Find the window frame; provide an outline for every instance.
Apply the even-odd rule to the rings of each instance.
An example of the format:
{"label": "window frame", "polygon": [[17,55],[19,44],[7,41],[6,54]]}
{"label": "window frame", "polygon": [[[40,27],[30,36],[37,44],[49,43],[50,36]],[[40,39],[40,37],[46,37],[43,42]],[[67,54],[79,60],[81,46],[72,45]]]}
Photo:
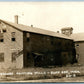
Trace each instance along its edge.
{"label": "window frame", "polygon": [[[15,34],[17,33],[15,32],[11,32],[11,41],[14,42],[16,41],[16,37],[15,39],[16,36]],[[14,40],[13,41],[13,39],[14,39]]]}
{"label": "window frame", "polygon": [[0,43],[4,42],[4,36],[2,32],[0,38]]}
{"label": "window frame", "polygon": [[[11,60],[13,63],[16,62],[17,52],[12,52],[11,56]],[[14,54],[15,54],[15,55],[14,56]]]}
{"label": "window frame", "polygon": [[[4,52],[1,52],[0,54],[0,62],[4,62],[4,56]],[[1,54],[3,54],[2,56],[1,58]],[[3,60],[1,61],[2,58]]]}

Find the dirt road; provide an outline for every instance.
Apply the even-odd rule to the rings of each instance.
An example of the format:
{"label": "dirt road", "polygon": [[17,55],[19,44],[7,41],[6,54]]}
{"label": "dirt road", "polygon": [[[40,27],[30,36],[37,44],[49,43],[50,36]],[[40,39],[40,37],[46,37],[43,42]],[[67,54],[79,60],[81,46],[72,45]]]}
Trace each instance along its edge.
{"label": "dirt road", "polygon": [[35,83],[33,82],[38,83],[38,82],[41,83],[49,83],[47,82],[51,83],[62,82],[84,82],[84,77],[79,77],[69,78],[63,77],[65,78],[53,79],[46,79],[34,80],[30,80],[18,81],[0,81],[3,82],[17,82],[15,83],[20,82],[20,83],[23,82],[21,83],[26,82],[24,83],[30,82]]}

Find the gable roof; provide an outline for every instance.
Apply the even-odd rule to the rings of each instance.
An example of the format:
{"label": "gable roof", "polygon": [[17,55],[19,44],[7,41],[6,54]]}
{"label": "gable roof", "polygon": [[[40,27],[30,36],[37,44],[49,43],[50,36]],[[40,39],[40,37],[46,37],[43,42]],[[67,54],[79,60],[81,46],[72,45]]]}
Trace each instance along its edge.
{"label": "gable roof", "polygon": [[71,38],[75,41],[84,41],[84,33],[74,33],[76,34],[71,34],[70,38]]}
{"label": "gable roof", "polygon": [[40,34],[52,36],[61,38],[70,39],[72,40],[71,37],[69,37],[63,34],[54,32],[52,31],[42,29],[34,27],[26,26],[27,25],[18,24],[6,21],[2,20],[0,20],[1,21],[16,28],[17,29],[23,31],[31,32]]}

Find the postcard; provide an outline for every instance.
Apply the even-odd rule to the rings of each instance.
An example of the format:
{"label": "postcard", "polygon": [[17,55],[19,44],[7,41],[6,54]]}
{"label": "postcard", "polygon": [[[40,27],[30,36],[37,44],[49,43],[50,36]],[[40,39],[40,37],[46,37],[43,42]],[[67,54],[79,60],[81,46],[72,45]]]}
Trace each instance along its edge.
{"label": "postcard", "polygon": [[0,82],[26,82],[37,83],[35,82],[42,83],[47,83],[66,82],[84,82],[84,32],[84,2],[66,2],[68,1],[62,2],[38,2],[27,2],[21,1],[23,2],[0,2]]}

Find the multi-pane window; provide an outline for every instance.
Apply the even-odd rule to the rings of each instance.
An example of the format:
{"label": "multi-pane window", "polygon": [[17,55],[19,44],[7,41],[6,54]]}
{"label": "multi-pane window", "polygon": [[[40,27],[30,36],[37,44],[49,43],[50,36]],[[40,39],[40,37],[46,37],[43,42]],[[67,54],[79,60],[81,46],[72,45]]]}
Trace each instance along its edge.
{"label": "multi-pane window", "polygon": [[11,34],[12,38],[11,39],[12,41],[16,41],[15,34],[15,32],[12,32]]}
{"label": "multi-pane window", "polygon": [[18,52],[13,52],[12,55],[12,62],[15,62],[16,61],[17,53]]}
{"label": "multi-pane window", "polygon": [[0,53],[0,62],[4,62],[4,53]]}
{"label": "multi-pane window", "polygon": [[0,42],[3,42],[4,41],[3,37],[3,33],[0,33]]}

